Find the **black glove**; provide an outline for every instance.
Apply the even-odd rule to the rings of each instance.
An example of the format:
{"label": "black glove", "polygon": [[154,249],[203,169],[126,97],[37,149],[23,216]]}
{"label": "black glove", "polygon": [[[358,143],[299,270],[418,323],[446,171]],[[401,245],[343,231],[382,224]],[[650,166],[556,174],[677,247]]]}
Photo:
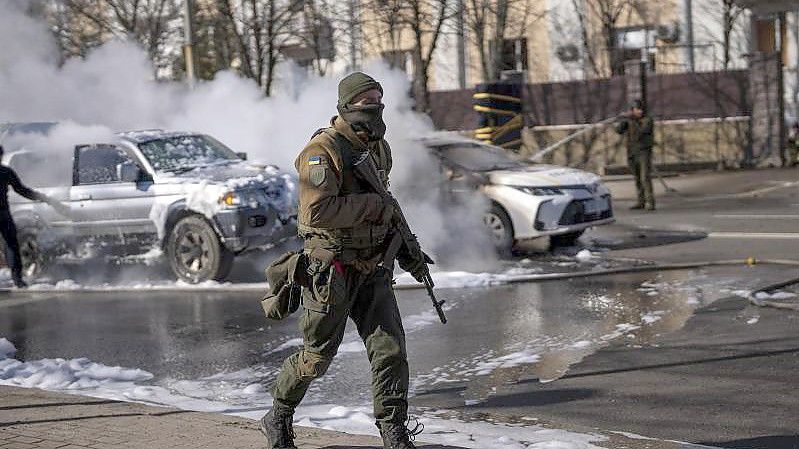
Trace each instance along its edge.
{"label": "black glove", "polygon": [[403,270],[409,272],[414,279],[421,283],[424,282],[424,278],[429,272],[427,265],[435,263],[427,254],[422,251],[419,251],[419,256],[412,258],[400,258],[398,262]]}

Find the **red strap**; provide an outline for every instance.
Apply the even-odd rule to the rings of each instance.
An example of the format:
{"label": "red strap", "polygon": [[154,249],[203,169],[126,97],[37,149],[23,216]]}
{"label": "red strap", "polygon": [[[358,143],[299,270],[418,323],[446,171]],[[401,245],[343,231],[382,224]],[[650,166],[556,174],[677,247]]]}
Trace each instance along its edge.
{"label": "red strap", "polygon": [[344,276],[345,273],[343,264],[338,260],[333,258],[332,263],[333,265],[336,270],[340,275]]}

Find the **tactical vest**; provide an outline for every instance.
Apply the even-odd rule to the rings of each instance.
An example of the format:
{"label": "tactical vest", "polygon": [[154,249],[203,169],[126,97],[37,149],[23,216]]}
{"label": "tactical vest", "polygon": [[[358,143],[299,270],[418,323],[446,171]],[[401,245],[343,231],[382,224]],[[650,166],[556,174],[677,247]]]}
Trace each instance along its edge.
{"label": "tactical vest", "polygon": [[[367,224],[352,228],[330,229],[320,228],[299,224],[298,229],[300,237],[304,239],[306,249],[323,248],[334,251],[343,262],[348,262],[353,260],[370,258],[379,253],[383,245],[390,226],[383,224]],[[343,161],[342,170],[342,181],[339,195],[345,195],[367,193],[375,193],[373,189],[369,187],[367,183],[357,178],[353,169],[354,163],[354,158],[360,156],[354,149],[348,138],[331,127],[318,130],[312,137],[313,138],[323,132],[334,138],[334,148],[340,152]],[[387,174],[384,169],[379,171],[383,182],[387,184]],[[372,157],[367,154],[365,157]]]}

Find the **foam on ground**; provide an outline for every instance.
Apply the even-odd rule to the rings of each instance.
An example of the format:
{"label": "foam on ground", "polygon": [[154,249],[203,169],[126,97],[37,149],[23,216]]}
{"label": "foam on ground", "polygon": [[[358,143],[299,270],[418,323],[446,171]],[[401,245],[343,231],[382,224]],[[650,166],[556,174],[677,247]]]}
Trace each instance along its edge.
{"label": "foam on ground", "polygon": [[[271,399],[263,385],[247,383],[248,379],[264,374],[250,369],[232,373],[222,373],[194,381],[182,380],[167,382],[167,386],[145,384],[153,379],[152,373],[139,369],[105,365],[82,358],[68,360],[59,358],[30,361],[22,361],[12,358],[17,349],[6,338],[0,338],[0,384],[70,393],[115,400],[137,402],[153,405],[170,406],[186,410],[222,413],[258,420],[271,406]],[[529,449],[534,448],[600,449],[591,443],[606,440],[603,436],[550,429],[534,425],[509,425],[484,422],[467,422],[422,412],[419,419],[426,428],[420,440],[431,443],[455,445],[467,448]],[[378,435],[369,406],[347,407],[329,404],[313,404],[312,398],[308,398],[309,405],[299,407],[295,415],[295,424],[356,434]],[[505,357],[500,363],[514,363],[518,360],[529,361],[529,356]]]}

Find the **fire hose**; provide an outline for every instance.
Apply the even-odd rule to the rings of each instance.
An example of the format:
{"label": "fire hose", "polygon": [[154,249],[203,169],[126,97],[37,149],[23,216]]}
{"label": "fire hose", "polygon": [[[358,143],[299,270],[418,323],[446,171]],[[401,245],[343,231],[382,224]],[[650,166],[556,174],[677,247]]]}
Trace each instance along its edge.
{"label": "fire hose", "polygon": [[[625,267],[573,272],[545,273],[522,275],[517,275],[510,277],[497,279],[497,284],[509,284],[542,281],[567,280],[571,279],[646,272],[683,270],[721,266],[743,266],[764,265],[799,266],[799,260],[773,259],[758,259],[751,257],[746,259],[740,259],[675,263],[658,263]],[[772,290],[799,282],[799,278],[785,282],[761,288],[754,292]],[[417,284],[394,285],[395,289],[403,290],[425,288],[421,285]]]}
{"label": "fire hose", "polygon": [[[539,162],[541,159],[560,147],[569,143],[581,136],[594,129],[606,126],[612,124],[624,116],[621,114],[606,119],[596,123],[586,125],[581,129],[550,145],[530,157],[529,160],[533,162]],[[671,193],[678,193],[677,190],[669,186],[665,181],[662,175],[653,163],[652,168],[655,175],[665,190]]]}

